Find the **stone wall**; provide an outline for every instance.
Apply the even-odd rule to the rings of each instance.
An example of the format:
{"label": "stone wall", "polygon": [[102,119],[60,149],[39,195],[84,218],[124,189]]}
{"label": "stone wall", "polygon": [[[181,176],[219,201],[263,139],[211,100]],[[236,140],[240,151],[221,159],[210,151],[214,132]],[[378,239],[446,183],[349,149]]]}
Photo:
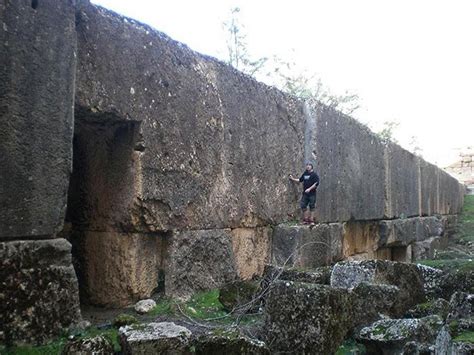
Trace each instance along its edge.
{"label": "stone wall", "polygon": [[[0,129],[0,250],[8,252],[8,260],[16,260],[1,275],[0,283],[7,286],[3,298],[16,300],[13,306],[1,308],[1,319],[19,319],[27,333],[16,332],[13,322],[0,331],[4,342],[44,341],[80,318],[76,275],[72,271],[68,243],[59,237],[67,238],[72,244],[72,258],[79,281],[81,301],[106,306],[123,306],[148,296],[160,287],[170,296],[186,298],[194,292],[215,287],[237,278],[248,279],[262,274],[265,262],[290,259],[301,267],[322,265],[344,258],[384,258],[400,260],[430,252],[433,243],[426,245],[425,240],[441,237],[432,233],[419,216],[456,215],[462,206],[463,189],[455,179],[394,144],[384,144],[363,125],[327,106],[304,102],[258,82],[215,59],[201,55],[152,28],[93,5],[87,1],[43,0],[0,3],[0,113],[5,122]],[[298,215],[300,187],[288,180],[288,173],[301,174],[305,159],[314,159],[322,181],[318,193],[317,220],[324,222],[312,229],[288,226]],[[29,272],[46,276],[51,288],[64,287],[70,303],[69,314],[54,300],[54,311],[47,316],[42,308],[29,312],[28,295],[14,292],[13,280],[38,291],[35,300],[47,304],[50,294],[29,277]],[[37,253],[44,243],[50,243],[62,253]],[[36,253],[28,270],[21,267],[30,253]],[[54,323],[51,332],[33,325]],[[300,246],[307,244],[314,246],[306,250]]]}

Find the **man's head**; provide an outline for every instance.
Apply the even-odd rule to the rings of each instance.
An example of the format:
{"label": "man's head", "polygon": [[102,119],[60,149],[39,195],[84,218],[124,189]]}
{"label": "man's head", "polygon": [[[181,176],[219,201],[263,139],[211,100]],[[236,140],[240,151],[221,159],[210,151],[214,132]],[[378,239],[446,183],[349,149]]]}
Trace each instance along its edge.
{"label": "man's head", "polygon": [[307,163],[306,166],[306,171],[311,172],[313,171],[313,164],[311,163]]}

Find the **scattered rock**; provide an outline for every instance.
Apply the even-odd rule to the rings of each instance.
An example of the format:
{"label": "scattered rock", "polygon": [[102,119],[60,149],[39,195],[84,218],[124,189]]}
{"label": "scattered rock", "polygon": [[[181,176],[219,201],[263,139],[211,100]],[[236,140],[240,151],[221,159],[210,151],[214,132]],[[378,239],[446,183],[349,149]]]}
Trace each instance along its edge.
{"label": "scattered rock", "polygon": [[440,281],[438,297],[441,297],[450,300],[451,296],[455,291],[459,291],[474,294],[474,270],[458,270],[454,272],[448,272],[443,274]]}
{"label": "scattered rock", "polygon": [[474,316],[474,294],[470,294],[463,292],[455,292],[452,296],[449,305],[449,313],[447,317],[447,323],[452,321],[457,320],[464,318],[465,319],[470,318]]}
{"label": "scattered rock", "polygon": [[137,313],[141,314],[145,314],[149,312],[155,307],[156,307],[156,303],[154,300],[150,299],[144,299],[146,300],[141,300],[135,304],[134,308]]}
{"label": "scattered rock", "polygon": [[[239,313],[245,313],[252,310],[258,309],[261,303],[258,299],[258,295],[260,288],[260,283],[257,281],[252,281],[236,280],[221,287],[219,294],[219,300],[224,307],[225,310],[229,312],[233,311]],[[253,299],[253,303],[249,304]]]}
{"label": "scattered rock", "polygon": [[103,355],[110,354],[114,354],[114,350],[112,345],[109,340],[104,337],[99,335],[92,338],[86,338],[69,341],[65,346],[62,352],[63,355],[76,355],[99,354]]}
{"label": "scattered rock", "polygon": [[332,354],[338,349],[348,331],[352,327],[351,297],[347,290],[332,287],[325,285],[285,281],[276,281],[268,296],[265,308],[265,327],[268,337],[268,343],[272,352],[311,353],[315,353],[315,348],[319,354]]}
{"label": "scattered rock", "polygon": [[449,302],[441,298],[433,300],[423,303],[417,305],[408,311],[406,315],[411,318],[420,318],[425,317],[431,315],[439,315],[442,319],[446,319],[449,311]]}
{"label": "scattered rock", "polygon": [[385,316],[390,314],[390,310],[395,303],[399,294],[399,290],[398,287],[392,285],[376,284],[371,284],[364,282],[362,282],[353,289],[351,293],[352,301],[352,310],[354,314],[354,326],[359,326],[366,325]]}
{"label": "scattered rock", "polygon": [[186,328],[171,322],[162,322],[160,323],[151,323],[145,324],[124,326],[119,329],[121,346],[124,354],[145,354],[168,353],[177,353],[186,351],[189,344],[192,333]]}
{"label": "scattered rock", "polygon": [[444,273],[441,270],[431,267],[420,264],[417,264],[418,269],[421,271],[423,282],[425,294],[428,298],[435,298],[440,292],[440,287],[441,279]]}
{"label": "scattered rock", "polygon": [[437,315],[426,317],[419,319],[387,319],[378,321],[367,327],[362,328],[355,337],[360,341],[366,344],[369,353],[397,354],[402,352],[406,344],[411,341],[419,343],[418,348],[422,347],[425,348],[434,343],[443,324],[443,320]]}
{"label": "scattered rock", "polygon": [[395,316],[402,316],[411,306],[423,302],[425,298],[422,275],[418,267],[414,264],[381,260],[365,260],[363,261],[345,261],[337,263],[332,269],[331,278],[331,286],[336,287],[349,288],[353,288],[363,282],[378,284],[385,284],[399,287],[399,294],[396,301],[390,310],[390,313]]}
{"label": "scattered rock", "polygon": [[214,331],[198,337],[193,343],[196,354],[209,355],[219,355],[224,354],[228,355],[253,354],[259,355],[270,354],[269,349],[265,343],[255,339],[251,339],[241,334],[235,330],[227,330],[221,331],[217,329]]}
{"label": "scattered rock", "polygon": [[136,317],[132,315],[128,314],[120,314],[116,316],[112,323],[112,324],[114,327],[119,328],[126,325],[129,325],[138,323],[138,321]]}

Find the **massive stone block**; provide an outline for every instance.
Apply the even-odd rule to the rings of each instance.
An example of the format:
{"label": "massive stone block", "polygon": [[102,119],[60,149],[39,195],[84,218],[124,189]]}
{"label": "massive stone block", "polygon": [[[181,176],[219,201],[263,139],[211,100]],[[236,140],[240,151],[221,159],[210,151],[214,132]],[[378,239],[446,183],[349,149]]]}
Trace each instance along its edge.
{"label": "massive stone block", "polygon": [[182,299],[187,299],[197,292],[218,288],[225,284],[238,278],[234,257],[232,242],[232,234],[230,229],[222,229],[220,230],[193,230],[177,232],[170,237],[168,241],[168,248],[165,263],[165,291],[167,295]]}
{"label": "massive stone block", "polygon": [[150,297],[153,292],[158,288],[160,273],[163,269],[163,262],[166,241],[164,236],[149,234],[120,233],[114,232],[78,231],[73,233],[73,252],[75,256],[76,266],[81,287],[81,297],[84,302],[102,306],[117,307],[127,306],[141,299]]}
{"label": "massive stone block", "polygon": [[439,169],[438,167],[427,162],[420,158],[419,160],[420,172],[420,215],[426,216],[430,216],[434,214],[438,213],[438,205],[439,183]]}
{"label": "massive stone block", "polygon": [[385,176],[383,154],[383,146],[379,139],[366,127],[349,117],[331,108],[321,105],[313,108],[313,113],[316,117],[316,128],[312,135],[312,142],[313,152],[316,156],[316,167],[322,181],[318,190],[317,217],[320,222],[330,221],[367,220],[379,219],[383,218],[384,198],[384,186]]}
{"label": "massive stone block", "polygon": [[446,172],[442,170],[439,170],[439,194],[438,213],[446,215],[447,214],[456,214],[460,212],[462,208],[463,202],[464,190],[458,180],[457,180]]}
{"label": "massive stone block", "polygon": [[278,281],[274,285],[267,299],[265,310],[265,325],[272,353],[324,354],[333,354],[338,348],[345,336],[352,326],[351,298],[348,291],[338,288],[334,288],[324,285],[286,281]]}
{"label": "massive stone block", "polygon": [[420,209],[420,201],[419,162],[418,158],[413,154],[393,143],[388,143],[385,148],[385,156],[386,182],[385,187],[386,191],[385,210],[385,218],[404,218],[419,215]]}
{"label": "massive stone block", "polygon": [[92,113],[98,122],[107,122],[113,116],[125,121],[138,122],[139,148],[139,168],[134,211],[125,223],[131,225],[130,231],[150,231],[186,228],[201,229],[236,227],[255,227],[287,219],[297,209],[297,187],[286,178],[290,172],[300,172],[303,160],[304,120],[302,103],[296,99],[266,86],[211,58],[200,55],[151,28],[89,4],[85,4],[78,13],[78,46],[79,50],[76,101],[76,109],[79,119]]}
{"label": "massive stone block", "polygon": [[50,236],[61,229],[64,217],[68,179],[71,167],[72,130],[76,43],[75,20],[75,8],[72,1],[41,0],[34,8],[32,1],[1,1],[0,6],[0,98],[0,115],[2,123],[0,127],[0,239],[11,238],[41,236]]}
{"label": "massive stone block", "polygon": [[239,278],[246,280],[251,279],[256,276],[260,276],[263,274],[265,265],[269,263],[271,258],[272,230],[268,227],[261,227],[257,228],[240,228],[232,230],[232,243],[236,266]]}
{"label": "massive stone block", "polygon": [[302,268],[313,268],[321,266],[328,265],[332,262],[342,259],[342,238],[343,228],[342,224],[319,224],[311,228],[307,226],[281,224],[274,227],[272,242],[272,262],[277,265],[282,266],[288,266]]}
{"label": "massive stone block", "polygon": [[1,321],[0,334],[0,343],[6,344],[25,343],[43,343],[52,338],[58,336],[70,325],[81,320],[79,305],[78,282],[71,261],[71,246],[65,239],[56,239],[52,240],[0,242],[0,317]]}

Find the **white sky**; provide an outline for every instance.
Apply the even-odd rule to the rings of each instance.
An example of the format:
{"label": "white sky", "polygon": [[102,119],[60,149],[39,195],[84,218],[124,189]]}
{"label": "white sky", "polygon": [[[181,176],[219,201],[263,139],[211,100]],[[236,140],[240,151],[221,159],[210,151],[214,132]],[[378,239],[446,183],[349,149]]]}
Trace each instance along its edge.
{"label": "white sky", "polygon": [[250,53],[256,57],[277,54],[284,57],[294,50],[293,59],[303,68],[316,73],[335,93],[342,93],[346,90],[356,91],[362,99],[363,107],[357,114],[357,118],[377,129],[386,120],[398,120],[400,124],[395,136],[401,144],[406,146],[412,135],[417,136],[424,158],[443,167],[456,160],[460,149],[474,145],[474,1],[470,0],[304,0],[283,1],[277,0],[132,0],[91,0],[95,3],[146,23],[202,53],[223,58],[225,51],[225,35],[221,26],[232,7],[240,6],[242,22],[245,26]]}

